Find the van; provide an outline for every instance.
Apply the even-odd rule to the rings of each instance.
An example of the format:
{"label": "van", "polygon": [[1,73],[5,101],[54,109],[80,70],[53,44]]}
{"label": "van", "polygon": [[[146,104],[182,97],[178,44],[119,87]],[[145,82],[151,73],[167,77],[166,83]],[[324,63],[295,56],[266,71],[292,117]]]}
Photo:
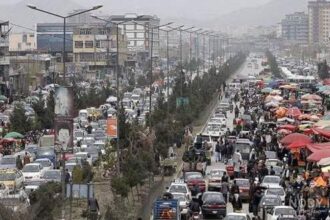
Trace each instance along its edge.
{"label": "van", "polygon": [[24,179],[23,175],[21,171],[17,169],[4,169],[0,170],[0,184],[4,184],[7,188],[8,187],[10,192],[14,192],[19,189],[23,186]]}

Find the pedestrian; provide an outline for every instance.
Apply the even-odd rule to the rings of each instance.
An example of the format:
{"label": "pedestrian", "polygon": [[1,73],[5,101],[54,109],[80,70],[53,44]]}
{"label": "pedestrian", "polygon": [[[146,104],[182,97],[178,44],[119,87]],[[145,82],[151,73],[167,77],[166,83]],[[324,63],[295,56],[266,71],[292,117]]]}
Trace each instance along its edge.
{"label": "pedestrian", "polygon": [[239,194],[235,193],[237,194],[234,194],[232,202],[231,201],[233,208],[234,212],[241,211],[242,209],[242,201]]}
{"label": "pedestrian", "polygon": [[222,184],[223,182],[227,182],[228,184],[228,180],[229,178],[226,172],[224,172],[222,177],[221,180]]}
{"label": "pedestrian", "polygon": [[275,175],[275,172],[273,166],[270,167],[270,173],[269,171],[270,175]]}
{"label": "pedestrian", "polygon": [[30,157],[26,151],[25,154],[25,155],[23,159],[24,163],[25,166],[27,164],[30,163]]}
{"label": "pedestrian", "polygon": [[24,169],[23,168],[23,165],[22,160],[19,154],[16,159],[16,168],[20,170]]}
{"label": "pedestrian", "polygon": [[233,182],[233,184],[230,191],[232,192],[230,192],[233,196],[235,194],[239,194],[240,190],[239,192],[239,185],[238,187],[237,183],[235,179]]}
{"label": "pedestrian", "polygon": [[224,181],[226,182],[222,182],[221,189],[221,191],[223,195],[224,199],[227,204],[228,200],[229,186],[229,185],[228,181]]}
{"label": "pedestrian", "polygon": [[253,214],[256,218],[258,215],[258,209],[260,201],[262,197],[261,189],[259,188],[257,188],[255,193],[254,193],[253,197],[252,201],[253,200],[252,204],[253,206]]}
{"label": "pedestrian", "polygon": [[215,161],[217,162],[221,161],[221,147],[219,141],[217,141],[215,149]]}
{"label": "pedestrian", "polygon": [[70,183],[71,178],[71,174],[69,172],[67,168],[65,171],[65,183]]}

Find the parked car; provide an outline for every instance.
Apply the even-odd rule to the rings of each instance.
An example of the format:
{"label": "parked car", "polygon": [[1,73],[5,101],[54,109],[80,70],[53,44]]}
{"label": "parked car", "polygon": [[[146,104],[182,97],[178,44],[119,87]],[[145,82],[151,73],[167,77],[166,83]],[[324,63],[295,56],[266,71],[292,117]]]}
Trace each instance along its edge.
{"label": "parked car", "polygon": [[39,180],[41,177],[43,173],[43,168],[41,164],[39,163],[28,163],[30,164],[26,164],[23,168],[22,171],[24,178],[24,182],[32,181],[35,180]]}
{"label": "parked car", "polygon": [[226,203],[222,194],[223,193],[217,192],[208,192],[204,192],[204,193],[202,197],[202,213],[204,217],[211,215],[218,217],[225,217],[226,215]]}

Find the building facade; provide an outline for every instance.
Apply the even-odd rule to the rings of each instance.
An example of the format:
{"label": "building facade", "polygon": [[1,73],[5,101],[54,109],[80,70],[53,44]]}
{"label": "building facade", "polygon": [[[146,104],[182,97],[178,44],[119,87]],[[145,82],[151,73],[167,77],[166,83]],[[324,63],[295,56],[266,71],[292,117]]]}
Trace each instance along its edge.
{"label": "building facade", "polygon": [[35,34],[33,33],[11,33],[9,36],[9,50],[12,54],[12,52],[16,53],[15,52],[19,53],[20,52],[24,52],[36,50],[36,45]]}
{"label": "building facade", "polygon": [[294,12],[296,13],[286,15],[286,16],[281,22],[281,35],[282,39],[294,43],[307,44],[308,42],[309,37],[308,33],[308,24],[309,26],[308,19],[308,15],[303,12]]}
{"label": "building facade", "polygon": [[[124,15],[118,15],[110,16],[110,21],[114,23],[123,23],[119,25],[119,26],[123,34],[125,34],[128,42],[127,46],[129,51],[128,62],[132,61],[132,62],[136,61],[141,60],[142,62],[150,56],[151,48],[151,39],[153,43],[153,57],[159,58],[159,32],[158,28],[152,28],[159,26],[160,20],[157,16],[153,16],[147,15],[139,16],[136,14],[126,14]],[[135,21],[131,21],[135,19]]]}
{"label": "building facade", "polygon": [[[108,71],[107,67],[108,68],[114,69],[117,61],[116,57],[117,55],[117,29],[112,27],[108,25],[100,24],[92,24],[88,25],[84,25],[74,28],[73,35],[73,61],[76,66],[82,66],[87,67],[89,71]],[[119,29],[119,65],[123,66],[127,58],[127,41],[125,35],[121,33],[121,29]]]}
{"label": "building facade", "polygon": [[329,42],[330,32],[330,2],[325,0],[318,0],[314,1],[310,1],[308,4],[309,29],[309,42],[311,45],[316,44],[326,44]]}

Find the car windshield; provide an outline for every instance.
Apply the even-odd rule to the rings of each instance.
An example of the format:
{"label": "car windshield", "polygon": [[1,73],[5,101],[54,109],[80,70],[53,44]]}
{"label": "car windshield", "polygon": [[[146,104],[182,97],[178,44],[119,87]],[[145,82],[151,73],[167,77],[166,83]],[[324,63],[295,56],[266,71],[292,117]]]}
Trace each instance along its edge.
{"label": "car windshield", "polygon": [[16,164],[16,159],[14,158],[5,158],[5,157],[1,159],[1,164],[5,165],[6,164]]}
{"label": "car windshield", "polygon": [[186,173],[186,180],[192,180],[195,179],[193,180],[198,179],[203,179],[203,177],[201,173]]}
{"label": "car windshield", "polygon": [[44,173],[43,178],[46,179],[60,179],[61,176],[60,171],[55,171],[55,170],[53,171],[48,171]]}
{"label": "car windshield", "polygon": [[276,216],[283,215],[295,215],[296,213],[294,209],[290,208],[278,208],[275,210],[275,214]]}
{"label": "car windshield", "polygon": [[246,217],[244,216],[232,215],[228,215],[223,219],[226,220],[246,220]]}
{"label": "car windshield", "polygon": [[205,193],[203,196],[202,200],[205,202],[220,202],[224,201],[223,197],[221,193]]}
{"label": "car windshield", "polygon": [[54,151],[55,150],[51,148],[47,148],[43,147],[44,148],[39,148],[37,152],[37,155],[51,155],[55,154]]}
{"label": "car windshield", "polygon": [[211,176],[214,177],[219,177],[223,176],[224,172],[225,171],[217,170],[211,170],[210,173]]}
{"label": "car windshield", "polygon": [[173,198],[176,199],[181,202],[181,201],[185,201],[185,195],[183,194],[173,194]]}
{"label": "car windshield", "polygon": [[281,205],[281,200],[280,198],[270,197],[263,197],[262,202],[261,200],[261,204],[263,204],[267,206],[272,206]]}
{"label": "car windshield", "polygon": [[15,173],[0,173],[0,181],[10,181],[15,180]]}
{"label": "car windshield", "polygon": [[23,170],[21,171],[26,172],[39,172],[40,171],[39,166],[35,165],[27,165],[29,166],[24,166]]}
{"label": "car windshield", "polygon": [[169,192],[174,192],[187,193],[187,190],[185,186],[179,185],[172,185],[169,190]]}
{"label": "car windshield", "polygon": [[267,194],[273,195],[277,195],[284,196],[285,194],[284,190],[281,188],[271,188],[267,190]]}
{"label": "car windshield", "polygon": [[267,177],[265,177],[263,181],[263,183],[279,183],[280,182],[280,178],[276,176],[271,177],[269,176]]}
{"label": "car windshield", "polygon": [[238,186],[245,187],[249,187],[250,183],[249,185],[249,180],[244,180],[236,179],[236,182]]}

